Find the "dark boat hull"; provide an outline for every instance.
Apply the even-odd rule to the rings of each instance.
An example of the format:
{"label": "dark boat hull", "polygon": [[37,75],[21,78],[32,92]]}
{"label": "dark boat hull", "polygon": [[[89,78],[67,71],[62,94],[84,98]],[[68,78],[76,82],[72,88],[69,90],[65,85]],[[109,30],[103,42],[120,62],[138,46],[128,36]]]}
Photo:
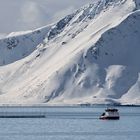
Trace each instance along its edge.
{"label": "dark boat hull", "polygon": [[112,117],[106,116],[102,117],[102,116],[98,119],[107,120],[119,120],[121,118],[117,116],[118,117]]}

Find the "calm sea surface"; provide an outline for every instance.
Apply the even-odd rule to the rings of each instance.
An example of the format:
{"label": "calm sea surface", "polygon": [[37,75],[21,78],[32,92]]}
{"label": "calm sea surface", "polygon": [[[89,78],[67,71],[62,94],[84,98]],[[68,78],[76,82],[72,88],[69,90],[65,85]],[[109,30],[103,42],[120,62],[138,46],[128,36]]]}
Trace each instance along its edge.
{"label": "calm sea surface", "polygon": [[0,140],[140,140],[140,107],[118,107],[120,114],[120,120],[109,120],[111,121],[103,120],[98,119],[100,115],[104,111],[105,107],[100,107],[94,106],[96,107],[45,107],[23,108],[17,108],[19,107],[11,108],[0,108],[0,115],[5,114],[31,114],[35,115],[41,114],[39,115],[45,114],[46,118],[0,118]]}

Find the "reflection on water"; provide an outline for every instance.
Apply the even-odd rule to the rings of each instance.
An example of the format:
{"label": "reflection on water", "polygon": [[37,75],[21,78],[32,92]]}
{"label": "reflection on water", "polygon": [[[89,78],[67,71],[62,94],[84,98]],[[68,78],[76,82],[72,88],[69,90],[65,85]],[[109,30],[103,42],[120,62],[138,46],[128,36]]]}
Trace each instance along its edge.
{"label": "reflection on water", "polygon": [[92,140],[90,139],[99,140],[101,139],[106,140],[126,140],[139,140],[140,134],[140,127],[139,123],[140,117],[140,107],[119,107],[120,116],[120,120],[110,120],[112,121],[104,120],[98,120],[99,116],[101,115],[105,108],[96,106],[98,107],[43,107],[25,108],[27,107],[19,108],[18,107],[12,108],[0,108],[0,115],[29,115],[27,116],[34,115],[45,115],[45,118],[0,118],[0,139],[4,140],[22,140],[26,139],[33,140],[68,140]]}

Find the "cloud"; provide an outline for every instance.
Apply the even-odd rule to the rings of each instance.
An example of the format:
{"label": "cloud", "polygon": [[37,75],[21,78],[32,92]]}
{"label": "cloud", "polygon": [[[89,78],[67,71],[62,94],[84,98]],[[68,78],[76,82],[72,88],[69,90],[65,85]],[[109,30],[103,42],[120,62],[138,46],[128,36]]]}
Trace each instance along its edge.
{"label": "cloud", "polygon": [[20,22],[22,23],[22,26],[29,26],[27,27],[32,26],[37,26],[41,25],[41,20],[42,22],[41,18],[41,14],[42,14],[39,7],[38,7],[37,3],[36,3],[32,1],[26,1],[22,7],[21,10],[21,17],[19,21]]}
{"label": "cloud", "polygon": [[13,31],[28,30],[43,26],[51,23],[57,20],[58,20],[64,16],[71,13],[75,10],[88,3],[94,2],[96,0],[0,0],[0,33],[8,33]]}
{"label": "cloud", "polygon": [[63,10],[59,10],[61,11],[55,13],[52,17],[52,22],[58,21],[61,17],[62,18],[67,15],[72,13],[75,9],[75,8],[71,6],[72,7],[67,8]]}

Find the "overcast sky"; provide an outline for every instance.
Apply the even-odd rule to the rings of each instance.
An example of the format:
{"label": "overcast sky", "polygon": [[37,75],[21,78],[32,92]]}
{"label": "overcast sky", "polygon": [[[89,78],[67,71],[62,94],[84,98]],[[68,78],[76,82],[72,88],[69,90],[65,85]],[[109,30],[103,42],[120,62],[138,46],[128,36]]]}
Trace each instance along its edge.
{"label": "overcast sky", "polygon": [[54,22],[64,16],[70,13],[84,5],[96,1],[94,0],[0,0],[0,33],[11,33],[9,32],[24,30],[33,29],[37,27],[43,26],[48,24]]}

